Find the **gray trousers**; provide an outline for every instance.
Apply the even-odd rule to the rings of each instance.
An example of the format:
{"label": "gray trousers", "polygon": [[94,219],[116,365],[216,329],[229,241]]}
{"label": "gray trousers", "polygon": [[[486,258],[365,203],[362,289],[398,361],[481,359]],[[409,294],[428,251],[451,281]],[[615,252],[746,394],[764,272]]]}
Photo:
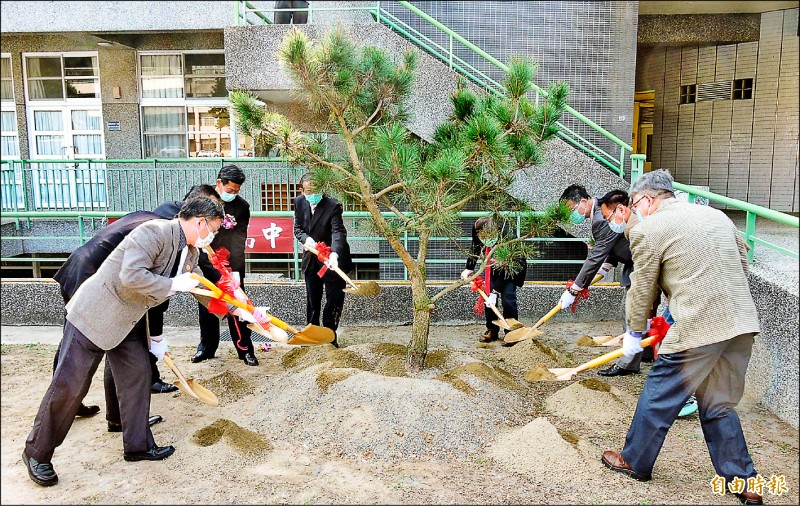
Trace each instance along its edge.
{"label": "gray trousers", "polygon": [[116,392],[119,399],[120,418],[122,426],[124,452],[143,452],[156,445],[148,424],[150,401],[151,374],[146,343],[146,325],[144,317],[116,348],[105,351],[95,345],[67,320],[65,325],[59,360],[50,385],[45,394],[34,422],[33,428],[26,440],[26,448],[29,456],[40,462],[50,462],[56,448],[62,444],[73,423],[79,407],[89,389],[93,377],[104,354],[116,379]]}
{"label": "gray trousers", "polygon": [[741,335],[729,340],[676,353],[659,355],[647,378],[628,432],[622,456],[637,474],[649,477],[667,434],[689,396],[694,393],[697,398],[700,422],[711,459],[717,475],[729,481],[735,477],[746,479],[756,475],[735,407],[742,398],[746,371],[751,355],[754,333]]}

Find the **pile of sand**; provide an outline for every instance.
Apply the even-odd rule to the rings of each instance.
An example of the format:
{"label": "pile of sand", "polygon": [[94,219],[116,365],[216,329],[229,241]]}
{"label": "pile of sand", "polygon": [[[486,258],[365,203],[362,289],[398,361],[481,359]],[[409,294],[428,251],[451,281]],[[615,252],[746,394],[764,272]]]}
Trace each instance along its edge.
{"label": "pile of sand", "polygon": [[566,431],[561,432],[545,418],[537,418],[524,426],[501,434],[487,452],[500,466],[506,470],[535,476],[539,481],[552,482],[574,482],[578,477],[589,472],[586,460],[578,449],[578,437]]}
{"label": "pile of sand", "polygon": [[214,393],[220,401],[231,403],[237,401],[245,395],[251,392],[252,385],[240,376],[230,371],[224,371],[224,372],[200,383],[200,384]]}
{"label": "pile of sand", "polygon": [[505,364],[526,371],[538,364],[546,365],[548,367],[566,367],[566,357],[556,350],[547,346],[537,339],[530,339],[522,341],[511,347],[504,348],[498,352],[499,359]]}
{"label": "pile of sand", "polygon": [[266,453],[272,449],[270,442],[262,435],[239,426],[235,423],[229,420],[223,419],[218,419],[214,423],[196,431],[192,437],[192,441],[202,447],[207,447],[216,444],[224,438],[227,444],[239,453],[245,454],[251,457],[257,457]]}
{"label": "pile of sand", "polygon": [[558,391],[545,400],[545,408],[550,412],[561,417],[593,423],[616,423],[631,418],[635,409],[636,398],[602,381],[594,379],[584,379]]}

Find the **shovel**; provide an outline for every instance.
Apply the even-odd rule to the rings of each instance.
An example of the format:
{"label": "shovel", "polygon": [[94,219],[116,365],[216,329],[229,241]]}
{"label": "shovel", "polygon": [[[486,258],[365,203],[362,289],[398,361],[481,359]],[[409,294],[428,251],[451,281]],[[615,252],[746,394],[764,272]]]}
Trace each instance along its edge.
{"label": "shovel", "polygon": [[[287,344],[324,344],[332,342],[336,337],[334,331],[328,328],[310,324],[306,325],[302,330],[298,330],[279,319],[269,314],[266,314],[272,324],[294,335],[292,338],[286,341]],[[204,285],[209,290],[193,289],[192,292],[201,295],[212,296],[223,301],[234,305],[251,313],[256,309],[253,305],[238,300],[225,293],[209,280],[193,272],[192,277]],[[265,336],[258,328],[260,325],[251,324],[247,326]],[[266,336],[272,338],[272,334]]]}
{"label": "shovel", "polygon": [[186,379],[182,372],[178,368],[167,351],[163,358],[164,363],[171,369],[178,379],[174,384],[182,391],[188,395],[207,404],[218,407],[219,403],[215,394],[192,379]]}
{"label": "shovel", "polygon": [[[355,295],[370,296],[374,296],[379,294],[381,290],[380,286],[375,281],[362,282],[361,286],[356,285],[349,276],[345,273],[338,267],[329,267],[341,277],[347,283],[348,287],[343,289],[344,293],[349,293]],[[319,258],[319,253],[317,249],[308,246],[303,244],[304,248]]]}
{"label": "shovel", "polygon": [[[538,328],[559,312],[562,309],[560,301],[544,316],[531,327],[524,327],[508,333],[504,336],[504,343],[516,343],[543,334],[543,331],[538,330]],[[598,273],[590,284],[590,286],[599,281],[604,276]]]}
{"label": "shovel", "polygon": [[614,346],[618,346],[621,344],[624,334],[616,336],[596,336],[598,337],[593,336],[592,339],[594,342],[602,346],[607,346],[609,347]]}
{"label": "shovel", "polygon": [[[594,368],[607,363],[622,356],[622,349],[607,353],[574,368],[548,368],[549,372],[556,375],[555,381],[567,381],[573,379],[574,376],[583,371]],[[642,349],[643,348],[660,341],[660,337],[655,336],[644,339],[641,342]]]}

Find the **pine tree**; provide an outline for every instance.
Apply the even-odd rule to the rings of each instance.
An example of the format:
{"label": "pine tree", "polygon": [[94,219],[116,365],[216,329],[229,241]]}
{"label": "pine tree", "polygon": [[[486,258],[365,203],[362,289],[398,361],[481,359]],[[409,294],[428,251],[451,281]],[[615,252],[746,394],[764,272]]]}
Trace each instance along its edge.
{"label": "pine tree", "polygon": [[[328,115],[331,129],[341,134],[348,156],[340,160],[325,158],[322,145],[297,130],[284,116],[266,111],[251,92],[234,90],[230,98],[239,129],[258,144],[275,145],[293,163],[306,166],[313,172],[315,185],[347,202],[357,203],[371,213],[375,229],[387,239],[409,273],[413,302],[412,336],[408,347],[407,366],[412,370],[422,369],[427,351],[431,314],[440,298],[468,282],[459,280],[430,297],[427,289],[425,263],[431,236],[460,237],[459,213],[470,202],[492,214],[495,234],[505,223],[521,223],[521,237],[501,237],[470,279],[482,273],[491,257],[498,268],[513,269],[515,257],[533,254],[524,239],[550,234],[557,223],[566,219],[570,211],[558,203],[537,214],[505,192],[516,171],[543,161],[539,143],[554,136],[569,92],[566,83],[553,84],[538,105],[528,98],[536,65],[523,58],[513,58],[504,81],[504,93],[486,92],[477,95],[461,80],[451,99],[453,107],[451,118],[437,127],[430,143],[421,140],[404,128],[403,121],[409,117],[405,106],[412,91],[417,63],[416,52],[404,52],[401,62],[395,64],[385,50],[375,47],[358,47],[337,27],[316,44],[311,44],[303,32],[295,29],[284,39],[278,54],[312,110]],[[405,247],[402,238],[407,233],[419,239],[415,255]]]}

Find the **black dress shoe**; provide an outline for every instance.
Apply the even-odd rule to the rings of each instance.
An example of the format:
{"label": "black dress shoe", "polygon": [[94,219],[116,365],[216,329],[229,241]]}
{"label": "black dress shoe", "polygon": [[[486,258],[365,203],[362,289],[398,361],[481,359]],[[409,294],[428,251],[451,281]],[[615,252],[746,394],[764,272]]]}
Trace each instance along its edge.
{"label": "black dress shoe", "polygon": [[256,366],[260,364],[254,355],[250,353],[247,353],[242,360],[243,360],[246,365],[251,366]]}
{"label": "black dress shoe", "polygon": [[43,486],[50,486],[55,485],[58,481],[58,477],[53,468],[51,462],[41,463],[28,456],[26,448],[22,453],[22,458],[28,470],[29,477],[37,484]]}
{"label": "black dress shoe", "polygon": [[167,383],[160,379],[154,383],[151,387],[151,392],[156,393],[167,393],[177,391],[178,387],[173,384]]}
{"label": "black dress shoe", "polygon": [[[108,432],[122,432],[122,428],[121,423],[111,422],[113,421],[108,421]],[[148,426],[152,427],[154,425],[162,421],[164,419],[159,415],[153,415],[148,418]]]}
{"label": "black dress shoe", "polygon": [[100,407],[96,405],[87,406],[83,404],[81,404],[76,414],[77,417],[91,417],[99,413]]}
{"label": "black dress shoe", "polygon": [[763,505],[763,500],[761,496],[754,492],[743,492],[734,494],[742,505],[751,506]]}
{"label": "black dress shoe", "polygon": [[598,371],[599,375],[607,377],[618,376],[623,376],[633,374],[638,374],[640,371],[633,371],[621,368],[615,364],[610,367],[606,369]]}
{"label": "black dress shoe", "polygon": [[152,461],[162,460],[168,457],[174,453],[175,449],[173,446],[169,445],[164,447],[154,446],[145,452],[124,452],[124,460],[131,462],[147,460]]}
{"label": "black dress shoe", "polygon": [[198,351],[191,359],[192,364],[193,363],[198,363],[213,357],[213,355],[210,356],[205,354],[204,351]]}

